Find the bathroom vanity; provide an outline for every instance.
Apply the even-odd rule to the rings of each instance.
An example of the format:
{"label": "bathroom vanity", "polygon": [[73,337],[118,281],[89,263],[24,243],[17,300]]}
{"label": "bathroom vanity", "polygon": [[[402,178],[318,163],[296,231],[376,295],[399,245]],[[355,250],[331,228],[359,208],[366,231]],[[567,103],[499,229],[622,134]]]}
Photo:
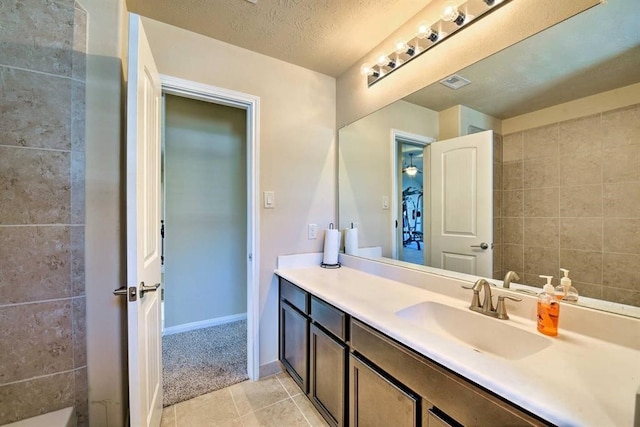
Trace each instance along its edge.
{"label": "bathroom vanity", "polygon": [[[331,426],[345,426],[544,425],[635,426],[640,422],[634,415],[637,391],[640,386],[640,320],[577,307],[569,307],[561,314],[559,338],[544,337],[536,332],[534,297],[522,296],[523,302],[508,303],[510,319],[500,320],[467,310],[472,294],[460,286],[471,284],[460,279],[415,272],[370,261],[357,260],[339,269],[330,270],[315,266],[300,266],[285,262],[278,268],[280,299],[280,361]],[[588,333],[589,328],[606,327],[624,328],[607,341],[596,331]]]}

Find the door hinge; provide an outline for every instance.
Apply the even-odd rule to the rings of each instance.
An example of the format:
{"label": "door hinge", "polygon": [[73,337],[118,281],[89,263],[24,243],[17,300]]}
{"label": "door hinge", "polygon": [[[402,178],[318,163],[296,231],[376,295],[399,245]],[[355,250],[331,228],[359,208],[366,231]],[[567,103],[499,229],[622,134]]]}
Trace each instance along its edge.
{"label": "door hinge", "polygon": [[164,265],[164,245],[165,231],[165,227],[164,220],[161,220],[161,226],[160,230],[161,238],[161,265]]}

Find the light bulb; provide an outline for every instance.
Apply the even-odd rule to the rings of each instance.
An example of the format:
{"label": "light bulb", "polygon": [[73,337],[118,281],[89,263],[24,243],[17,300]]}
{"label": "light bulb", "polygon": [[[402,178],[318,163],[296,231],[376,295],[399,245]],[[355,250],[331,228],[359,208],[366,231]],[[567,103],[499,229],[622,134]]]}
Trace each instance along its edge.
{"label": "light bulb", "polygon": [[373,68],[369,63],[366,63],[361,66],[360,71],[363,76],[368,77],[372,76],[376,78],[380,77],[380,72]]}
{"label": "light bulb", "polygon": [[394,50],[396,54],[400,54],[399,55],[404,53],[408,50],[408,46],[406,42],[403,40],[399,40],[397,41],[396,41]]}
{"label": "light bulb", "polygon": [[435,31],[429,26],[425,24],[422,24],[418,29],[417,37],[420,39],[428,39],[432,42],[433,42],[437,41],[438,37],[438,33]]}
{"label": "light bulb", "polygon": [[380,55],[377,59],[376,64],[381,67],[386,66],[390,63],[390,60],[388,56],[386,55]]}
{"label": "light bulb", "polygon": [[366,63],[362,65],[360,69],[361,74],[365,76],[369,76],[373,75],[374,71],[370,64]]}
{"label": "light bulb", "polygon": [[421,24],[418,28],[417,35],[418,38],[423,39],[431,32],[431,27],[425,24]]}
{"label": "light bulb", "polygon": [[456,3],[453,1],[449,1],[445,3],[443,10],[441,14],[441,19],[445,21],[450,22],[454,21],[459,15],[459,12]]}
{"label": "light bulb", "polygon": [[449,1],[445,3],[443,11],[441,15],[442,20],[449,22],[453,22],[459,26],[463,25],[465,18],[465,14],[459,11],[458,7],[455,1]]}

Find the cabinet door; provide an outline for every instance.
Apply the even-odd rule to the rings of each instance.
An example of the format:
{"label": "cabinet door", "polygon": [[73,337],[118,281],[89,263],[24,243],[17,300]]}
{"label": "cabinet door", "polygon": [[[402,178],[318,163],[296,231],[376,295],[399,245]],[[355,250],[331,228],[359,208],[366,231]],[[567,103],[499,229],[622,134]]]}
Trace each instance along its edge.
{"label": "cabinet door", "polygon": [[309,397],[330,424],[334,426],[345,426],[346,386],[346,362],[347,350],[345,346],[312,323],[310,330],[310,384]]}
{"label": "cabinet door", "polygon": [[308,345],[309,323],[308,318],[292,307],[286,301],[280,300],[280,346],[279,350],[280,360],[294,380],[296,381],[305,394],[308,392]]}
{"label": "cabinet door", "polygon": [[349,419],[351,427],[414,427],[418,425],[419,407],[417,397],[400,388],[351,353],[349,360]]}

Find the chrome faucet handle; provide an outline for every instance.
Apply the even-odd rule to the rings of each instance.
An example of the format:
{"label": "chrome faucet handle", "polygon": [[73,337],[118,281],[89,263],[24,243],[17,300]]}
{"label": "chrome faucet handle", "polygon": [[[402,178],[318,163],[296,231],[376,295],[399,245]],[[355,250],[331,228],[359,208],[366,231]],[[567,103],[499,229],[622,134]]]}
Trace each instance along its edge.
{"label": "chrome faucet handle", "polygon": [[508,299],[519,302],[523,300],[520,298],[504,295],[499,295],[496,310],[495,309],[497,316],[495,316],[499,319],[503,319],[504,320],[509,319],[506,308],[505,299]]}

